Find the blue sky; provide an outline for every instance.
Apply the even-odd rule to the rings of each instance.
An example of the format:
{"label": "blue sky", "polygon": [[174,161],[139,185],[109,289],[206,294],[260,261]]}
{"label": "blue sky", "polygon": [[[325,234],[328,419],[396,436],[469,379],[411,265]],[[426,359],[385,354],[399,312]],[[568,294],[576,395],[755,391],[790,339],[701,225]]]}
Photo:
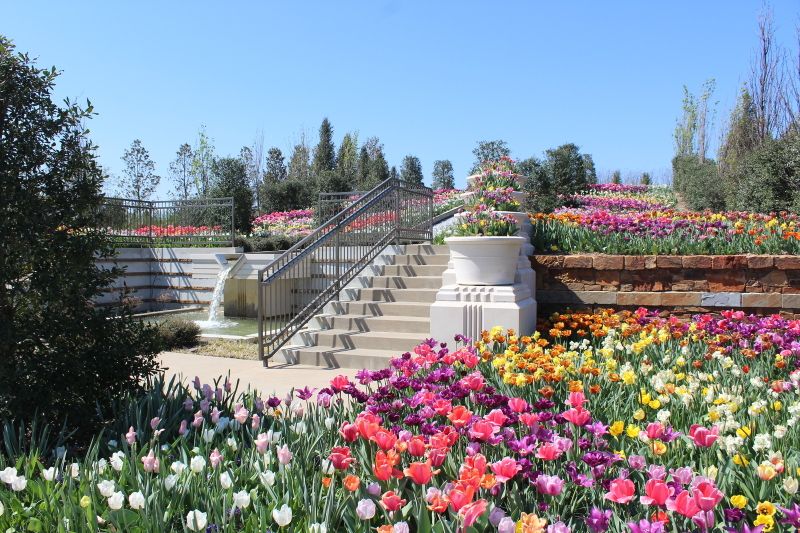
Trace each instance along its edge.
{"label": "blue sky", "polygon": [[[601,175],[619,167],[624,174],[651,170],[658,176],[668,172],[672,151],[672,133],[680,107],[684,83],[696,92],[707,78],[717,79],[718,123],[726,117],[747,74],[756,39],[759,0],[640,2],[429,1],[273,2],[148,1],[130,2],[49,2],[0,0],[1,31],[43,65],[61,68],[56,96],[91,100],[98,114],[89,124],[103,164],[113,173],[121,171],[121,155],[135,137],[143,140],[163,176],[180,143],[194,143],[201,123],[205,125],[219,155],[236,154],[262,130],[266,146],[279,146],[287,156],[303,132],[315,143],[320,120],[327,115],[334,126],[336,143],[346,131],[358,130],[361,141],[376,134],[383,141],[389,162],[398,166],[406,153],[419,156],[428,179],[435,159],[452,160],[458,184],[463,185],[477,140],[503,138],[518,159],[566,142],[574,142],[593,155]],[[800,1],[772,1],[780,42],[792,44]],[[168,183],[158,191],[165,197]]]}

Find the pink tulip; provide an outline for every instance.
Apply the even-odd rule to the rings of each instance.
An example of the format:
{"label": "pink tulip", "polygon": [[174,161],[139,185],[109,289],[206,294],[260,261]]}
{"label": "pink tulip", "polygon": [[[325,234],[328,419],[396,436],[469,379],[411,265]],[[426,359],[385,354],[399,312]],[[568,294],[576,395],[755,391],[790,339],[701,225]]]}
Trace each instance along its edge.
{"label": "pink tulip", "polygon": [[136,440],[136,433],[134,430],[133,426],[131,426],[125,436],[127,443],[130,445],[134,444]]}
{"label": "pink tulip", "polygon": [[255,430],[259,429],[260,425],[260,416],[256,414],[253,414],[252,417],[251,423],[251,427],[254,431]]}
{"label": "pink tulip", "polygon": [[151,429],[154,430],[157,428],[161,421],[161,417],[155,417],[151,419],[150,424]]}
{"label": "pink tulip", "polygon": [[635,487],[632,481],[628,479],[619,478],[612,480],[609,488],[609,492],[605,494],[605,498],[616,503],[622,504],[626,504],[634,498],[635,494]]}
{"label": "pink tulip", "polygon": [[555,496],[562,493],[564,482],[559,476],[555,475],[553,476],[542,474],[537,477],[535,484],[537,489],[541,494]]}
{"label": "pink tulip", "polygon": [[198,428],[203,425],[204,420],[202,411],[197,411],[194,415],[193,421],[192,422],[192,426],[196,428]]}
{"label": "pink tulip", "polygon": [[470,427],[469,432],[470,438],[481,441],[487,441],[495,435],[498,430],[498,426],[486,420],[479,419]]}
{"label": "pink tulip", "polygon": [[693,499],[701,511],[711,511],[723,498],[723,493],[717,489],[713,483],[707,482],[701,482],[695,489],[693,493]]}
{"label": "pink tulip", "polygon": [[696,515],[700,510],[689,491],[685,490],[680,492],[674,500],[667,500],[667,509],[677,512],[682,515],[690,518]]}
{"label": "pink tulip", "polygon": [[549,461],[555,460],[563,453],[561,449],[556,445],[552,443],[546,443],[537,450],[536,456],[537,458]]}
{"label": "pink tulip", "polygon": [[495,475],[496,480],[501,483],[504,483],[511,479],[521,470],[521,466],[513,458],[506,457],[501,460],[492,464],[491,468]]}
{"label": "pink tulip", "polygon": [[645,432],[647,436],[650,440],[659,439],[663,436],[665,429],[662,423],[655,422],[648,424]]}
{"label": "pink tulip", "polygon": [[671,494],[671,491],[669,487],[663,480],[657,479],[649,479],[645,485],[645,495],[640,497],[640,502],[644,505],[652,505],[663,506]]}
{"label": "pink tulip", "polygon": [[152,449],[151,449],[147,456],[141,458],[144,468],[145,472],[158,472],[160,464],[158,458],[156,458]]}
{"label": "pink tulip", "polygon": [[212,452],[209,457],[212,468],[216,468],[222,461],[223,460],[223,456],[216,447]]}
{"label": "pink tulip", "polygon": [[260,433],[257,437],[255,441],[256,449],[259,454],[264,454],[270,442],[268,438],[266,433]]}
{"label": "pink tulip", "polygon": [[288,464],[291,462],[293,455],[285,443],[282,447],[277,450],[277,456],[280,463],[284,465]]}
{"label": "pink tulip", "polygon": [[485,419],[501,427],[509,418],[499,409],[495,409],[485,416]]}
{"label": "pink tulip", "polygon": [[581,392],[570,392],[568,399],[568,404],[572,407],[576,409],[581,409],[585,403],[586,399],[585,395]]}
{"label": "pink tulip", "polygon": [[235,407],[234,414],[234,419],[241,424],[244,424],[247,419],[249,415],[249,411],[240,403],[237,403]]}
{"label": "pink tulip", "polygon": [[525,412],[528,408],[528,403],[523,399],[517,397],[508,399],[508,404],[512,411],[516,413],[521,413]]}
{"label": "pink tulip", "polygon": [[211,420],[213,424],[217,424],[219,421],[221,413],[216,406],[215,406],[212,411],[211,416]]}
{"label": "pink tulip", "polygon": [[187,433],[187,429],[188,423],[186,420],[182,420],[178,431],[181,436],[183,436]]}
{"label": "pink tulip", "polygon": [[569,409],[561,415],[568,421],[578,426],[582,426],[589,422],[590,418],[590,412],[582,407],[577,408]]}
{"label": "pink tulip", "polygon": [[715,424],[711,429],[695,424],[690,427],[689,435],[697,446],[704,447],[710,447],[717,439],[719,435],[719,428]]}

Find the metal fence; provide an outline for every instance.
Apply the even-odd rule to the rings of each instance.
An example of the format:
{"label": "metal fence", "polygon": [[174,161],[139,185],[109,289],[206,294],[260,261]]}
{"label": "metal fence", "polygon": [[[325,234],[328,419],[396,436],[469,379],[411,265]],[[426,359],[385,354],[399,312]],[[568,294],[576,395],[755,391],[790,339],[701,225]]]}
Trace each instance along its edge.
{"label": "metal fence", "polygon": [[234,246],[234,201],[232,197],[224,198],[205,198],[184,200],[152,201],[106,197],[101,206],[99,216],[101,229],[109,235],[118,247],[142,247],[165,246],[197,247]]}
{"label": "metal fence", "polygon": [[323,192],[319,193],[318,202],[318,206],[315,215],[315,219],[321,224],[329,219],[349,205],[364,196],[369,191],[353,191],[349,192]]}
{"label": "metal fence", "polygon": [[432,240],[433,192],[429,188],[390,178],[348,204],[301,241],[259,271],[258,308],[258,332],[259,354],[265,363],[334,297],[388,245]]}

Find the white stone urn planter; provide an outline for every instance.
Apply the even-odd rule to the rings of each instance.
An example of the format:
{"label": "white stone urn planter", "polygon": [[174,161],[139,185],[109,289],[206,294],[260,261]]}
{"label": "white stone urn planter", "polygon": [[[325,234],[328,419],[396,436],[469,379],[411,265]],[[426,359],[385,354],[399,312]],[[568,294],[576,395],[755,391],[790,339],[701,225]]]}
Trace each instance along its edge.
{"label": "white stone urn planter", "polygon": [[525,237],[509,236],[466,236],[464,237],[447,237],[444,242],[450,247],[450,257],[455,273],[457,285],[470,285],[487,286],[514,285],[516,271],[521,247],[526,241]]}

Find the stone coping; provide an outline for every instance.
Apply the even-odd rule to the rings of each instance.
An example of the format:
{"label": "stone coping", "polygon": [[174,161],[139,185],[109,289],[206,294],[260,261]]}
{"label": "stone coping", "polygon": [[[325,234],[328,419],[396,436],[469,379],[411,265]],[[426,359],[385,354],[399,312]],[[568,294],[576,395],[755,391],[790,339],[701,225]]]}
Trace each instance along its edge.
{"label": "stone coping", "polygon": [[752,254],[730,255],[626,255],[592,254],[536,254],[531,257],[532,264],[555,268],[591,268],[597,270],[642,270],[665,269],[703,269],[718,270],[741,269],[759,270],[761,269],[800,270],[800,255],[762,255]]}

